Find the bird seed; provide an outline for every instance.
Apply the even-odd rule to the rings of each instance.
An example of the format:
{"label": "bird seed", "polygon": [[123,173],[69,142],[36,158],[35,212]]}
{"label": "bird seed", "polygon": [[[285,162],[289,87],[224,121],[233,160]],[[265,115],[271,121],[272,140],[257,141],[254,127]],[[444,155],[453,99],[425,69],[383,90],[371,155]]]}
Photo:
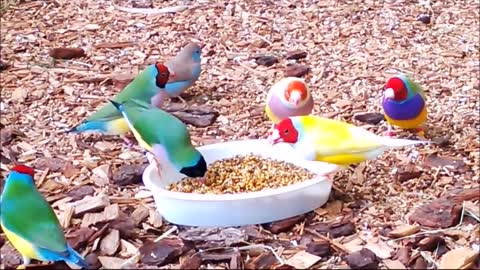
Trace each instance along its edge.
{"label": "bird seed", "polygon": [[[207,172],[204,178],[194,178],[186,177],[176,183],[168,185],[167,189],[171,191],[190,193],[209,194],[227,194],[252,192],[282,187],[301,182],[313,178],[314,174],[307,170],[290,163],[284,162],[249,154],[250,155],[238,155],[232,158],[222,159],[210,164]],[[205,178],[205,184],[201,182]]]}

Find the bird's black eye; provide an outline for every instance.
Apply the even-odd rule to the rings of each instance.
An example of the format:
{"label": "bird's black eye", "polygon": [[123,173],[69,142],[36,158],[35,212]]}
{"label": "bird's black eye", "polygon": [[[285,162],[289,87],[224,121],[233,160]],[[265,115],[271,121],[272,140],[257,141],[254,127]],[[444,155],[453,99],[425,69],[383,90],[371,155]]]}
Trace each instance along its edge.
{"label": "bird's black eye", "polygon": [[284,134],[288,134],[289,132],[289,130],[287,128],[284,132]]}

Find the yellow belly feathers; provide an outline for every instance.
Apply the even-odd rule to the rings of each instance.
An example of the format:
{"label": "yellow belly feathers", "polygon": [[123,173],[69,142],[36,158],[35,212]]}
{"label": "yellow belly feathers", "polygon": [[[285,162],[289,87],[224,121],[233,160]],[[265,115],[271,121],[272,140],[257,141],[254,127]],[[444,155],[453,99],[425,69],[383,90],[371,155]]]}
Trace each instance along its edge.
{"label": "yellow belly feathers", "polygon": [[28,242],[14,233],[5,228],[5,227],[2,223],[1,225],[3,230],[6,236],[10,242],[19,252],[22,256],[38,260],[43,260],[38,255],[33,245]]}
{"label": "yellow belly feathers", "polygon": [[393,119],[387,116],[386,114],[384,115],[387,122],[394,126],[396,126],[405,129],[413,129],[419,127],[425,123],[427,119],[427,112],[426,107],[425,105],[423,109],[421,112],[416,118],[409,120],[399,120]]}
{"label": "yellow belly feathers", "polygon": [[128,124],[127,123],[123,117],[115,120],[109,121],[108,126],[108,128],[109,132],[121,134],[122,135],[128,132],[129,130]]}

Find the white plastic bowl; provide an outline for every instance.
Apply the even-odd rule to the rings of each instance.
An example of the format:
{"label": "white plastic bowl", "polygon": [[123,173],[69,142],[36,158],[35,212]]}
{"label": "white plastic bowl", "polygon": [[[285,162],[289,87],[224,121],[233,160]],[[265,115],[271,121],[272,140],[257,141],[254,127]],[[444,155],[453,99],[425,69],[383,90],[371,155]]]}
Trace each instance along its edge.
{"label": "white plastic bowl", "polygon": [[175,224],[193,226],[237,226],[266,223],[291,217],[311,211],[323,205],[328,199],[331,189],[331,183],[322,175],[336,170],[338,166],[319,162],[312,162],[296,159],[292,148],[286,144],[279,144],[272,146],[265,140],[245,140],[220,143],[198,147],[208,164],[220,159],[253,153],[268,158],[286,161],[305,168],[320,176],[315,178],[281,188],[254,192],[234,194],[201,194],[174,192],[164,189],[169,184],[179,181],[185,176],[166,166],[162,166],[162,175],[159,176],[154,164],[150,164],[143,173],[143,181],[146,187],[152,191],[158,212],[168,221]]}

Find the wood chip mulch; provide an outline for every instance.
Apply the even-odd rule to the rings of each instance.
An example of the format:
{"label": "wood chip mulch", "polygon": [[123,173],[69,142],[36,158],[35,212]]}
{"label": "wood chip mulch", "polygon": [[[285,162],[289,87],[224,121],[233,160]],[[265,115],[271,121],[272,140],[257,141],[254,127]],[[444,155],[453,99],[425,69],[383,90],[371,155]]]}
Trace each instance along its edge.
{"label": "wood chip mulch", "polygon": [[[93,268],[126,268],[292,269],[296,268],[329,269],[463,269],[480,267],[479,159],[479,1],[332,1],[114,1],[56,1],[1,1],[1,58],[0,65],[1,103],[1,174],[6,176],[14,161],[35,166],[37,184],[58,215],[70,244],[86,258]],[[82,120],[117,92],[148,64],[170,58],[183,46],[191,40],[204,42],[202,76],[183,96],[192,107],[201,107],[208,119],[188,122],[194,144],[200,145],[229,140],[264,137],[270,125],[263,111],[263,102],[270,86],[284,76],[303,76],[313,91],[316,114],[347,121],[381,134],[387,128],[380,107],[382,87],[388,78],[398,72],[406,72],[425,88],[428,101],[429,118],[426,136],[439,144],[389,151],[377,160],[366,162],[337,174],[330,200],[322,207],[304,215],[268,224],[229,228],[195,228],[168,224],[155,210],[152,195],[142,184],[141,174],[147,162],[140,149],[127,149],[120,138],[95,134],[72,136],[63,132]],[[4,238],[0,238],[1,268],[11,269],[22,263],[19,255]],[[173,8],[175,12],[149,15],[134,12],[133,8],[156,9],[183,4],[187,6]],[[37,268],[62,270],[62,263]],[[400,132],[399,137],[413,136],[408,132]]]}

